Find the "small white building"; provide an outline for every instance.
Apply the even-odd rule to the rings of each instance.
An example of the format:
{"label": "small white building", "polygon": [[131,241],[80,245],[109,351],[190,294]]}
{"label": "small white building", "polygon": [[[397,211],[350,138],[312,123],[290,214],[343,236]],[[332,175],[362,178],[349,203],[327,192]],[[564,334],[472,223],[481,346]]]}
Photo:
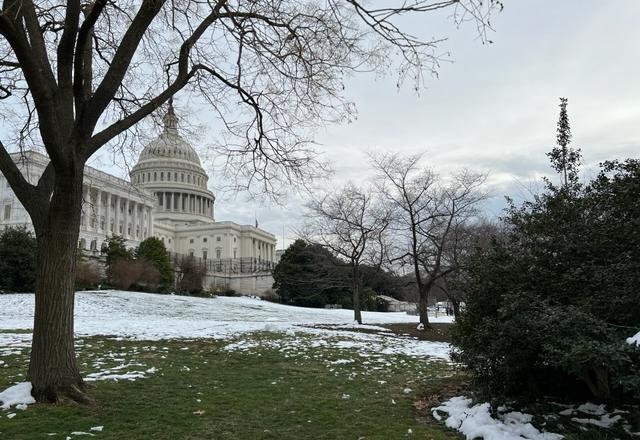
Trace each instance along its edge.
{"label": "small white building", "polygon": [[[214,286],[220,289],[232,289],[245,294],[261,294],[271,288],[273,281],[270,272],[276,261],[276,236],[253,225],[242,225],[229,221],[215,222],[215,196],[208,188],[208,177],[195,150],[180,136],[175,115],[171,106],[164,118],[164,128],[160,136],[145,146],[130,174],[131,183],[88,166],[85,169],[84,196],[80,233],[78,247],[89,253],[99,254],[107,237],[116,234],[125,238],[129,247],[133,248],[150,235],[161,239],[173,257],[191,256],[208,268],[207,288]],[[0,226],[25,226],[32,229],[31,219],[0,173]],[[28,151],[11,155],[29,182],[36,184],[49,161],[48,157],[35,151]]]}

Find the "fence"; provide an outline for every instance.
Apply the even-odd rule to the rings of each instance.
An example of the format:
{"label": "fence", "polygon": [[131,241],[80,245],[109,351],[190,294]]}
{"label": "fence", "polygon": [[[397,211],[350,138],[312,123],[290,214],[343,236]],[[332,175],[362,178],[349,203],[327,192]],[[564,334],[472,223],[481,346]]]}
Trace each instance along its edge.
{"label": "fence", "polygon": [[265,260],[260,258],[244,258],[212,259],[205,259],[193,256],[169,252],[170,257],[173,262],[174,266],[180,266],[185,259],[192,259],[197,266],[205,268],[208,273],[241,274],[271,272],[275,266],[274,262]]}

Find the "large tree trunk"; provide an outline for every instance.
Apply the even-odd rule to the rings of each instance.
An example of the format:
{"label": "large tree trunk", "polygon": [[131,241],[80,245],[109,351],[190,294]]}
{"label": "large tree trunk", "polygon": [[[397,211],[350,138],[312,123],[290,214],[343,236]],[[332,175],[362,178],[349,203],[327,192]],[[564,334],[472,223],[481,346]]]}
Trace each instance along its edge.
{"label": "large tree trunk", "polygon": [[352,269],[352,282],[353,300],[354,320],[361,324],[362,324],[362,318],[360,300],[360,285],[359,272],[357,266],[354,265]]}
{"label": "large tree trunk", "polygon": [[425,329],[431,328],[428,316],[428,295],[430,288],[428,285],[422,285],[419,289],[419,296],[418,307],[420,322]]}
{"label": "large tree trunk", "polygon": [[450,300],[452,304],[454,316],[454,319],[457,321],[459,317],[460,311],[460,301],[456,299],[450,298]]}
{"label": "large tree trunk", "polygon": [[83,392],[84,385],[77,366],[74,347],[74,287],[76,256],[82,204],[82,187],[83,169],[64,175],[57,174],[49,209],[46,218],[34,222],[37,241],[37,258],[34,325],[31,357],[28,374],[33,387],[32,394],[37,401],[46,402],[55,402],[69,400],[85,402],[89,400]]}

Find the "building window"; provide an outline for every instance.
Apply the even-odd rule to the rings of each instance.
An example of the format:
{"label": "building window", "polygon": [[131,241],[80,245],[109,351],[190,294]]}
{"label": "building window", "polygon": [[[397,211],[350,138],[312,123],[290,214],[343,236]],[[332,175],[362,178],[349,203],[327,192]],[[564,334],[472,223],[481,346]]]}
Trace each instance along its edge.
{"label": "building window", "polygon": [[185,181],[184,174],[185,173],[181,173],[181,181],[184,182]]}
{"label": "building window", "polygon": [[5,205],[4,210],[4,220],[9,220],[11,216],[11,205]]}
{"label": "building window", "polygon": [[193,244],[194,243],[194,239],[192,239],[194,238],[190,239],[190,244]]}
{"label": "building window", "polygon": [[235,247],[233,250],[233,257],[234,259],[237,258],[237,250]]}
{"label": "building window", "polygon": [[157,181],[157,172],[154,172],[154,181]]}
{"label": "building window", "polygon": [[207,241],[207,237],[204,237],[203,240],[204,243],[208,242]]}
{"label": "building window", "polygon": [[234,235],[233,240],[234,238],[234,244],[237,240],[237,239]]}
{"label": "building window", "polygon": [[221,259],[221,249],[219,248],[217,249],[216,250],[216,259]]}
{"label": "building window", "polygon": [[216,241],[219,242],[221,241],[221,237],[220,236],[216,236]]}
{"label": "building window", "polygon": [[202,253],[203,257],[202,255],[203,260],[207,260],[207,251],[205,250],[204,249]]}
{"label": "building window", "polygon": [[160,175],[160,180],[163,181],[164,179],[164,172],[161,172]]}
{"label": "building window", "polygon": [[178,181],[178,176],[177,172],[174,172],[174,181],[178,182],[176,181]]}

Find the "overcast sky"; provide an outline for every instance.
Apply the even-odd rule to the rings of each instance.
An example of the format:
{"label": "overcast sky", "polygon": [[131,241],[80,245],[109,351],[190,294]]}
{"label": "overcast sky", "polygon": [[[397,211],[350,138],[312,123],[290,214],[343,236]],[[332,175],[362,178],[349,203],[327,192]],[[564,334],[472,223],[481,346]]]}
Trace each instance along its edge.
{"label": "overcast sky", "polygon": [[[332,162],[335,172],[333,183],[366,178],[369,174],[365,153],[376,150],[423,153],[427,164],[442,174],[464,167],[490,173],[489,188],[494,197],[486,206],[487,216],[500,215],[506,194],[519,198],[549,170],[545,153],[554,146],[559,96],[569,98],[569,114],[575,145],[582,149],[587,172],[593,173],[598,163],[605,159],[640,156],[640,32],[638,28],[640,0],[597,1],[593,0],[504,0],[505,9],[492,20],[494,31],[489,36],[494,44],[482,44],[472,25],[457,30],[446,17],[438,16],[412,20],[408,24],[413,31],[423,37],[449,37],[440,47],[442,53],[451,52],[451,62],[442,63],[438,78],[427,78],[427,88],[417,95],[408,87],[398,91],[393,73],[383,79],[362,73],[348,81],[346,95],[357,104],[358,118],[352,124],[322,128],[316,138],[324,157]],[[275,234],[281,247],[284,227],[287,245],[300,219],[300,199],[292,197],[286,206],[248,201],[240,193],[235,200],[219,196],[216,205],[216,219],[252,224],[256,215],[261,227]],[[107,153],[93,159],[91,164],[119,176],[127,176],[123,166],[114,166]],[[213,132],[217,127],[208,121],[205,112],[195,112],[196,123],[207,124]],[[215,175],[210,188],[215,191]]]}
{"label": "overcast sky", "polygon": [[[488,216],[500,215],[506,193],[519,199],[550,170],[545,153],[554,146],[559,96],[569,98],[569,113],[575,146],[582,148],[587,174],[592,174],[601,160],[640,156],[640,34],[638,27],[640,0],[608,2],[589,0],[520,0],[504,2],[506,9],[493,20],[492,45],[482,45],[471,26],[458,30],[444,20],[411,23],[417,30],[422,24],[430,26],[433,36],[445,35],[450,38],[441,48],[450,51],[453,62],[443,63],[438,79],[428,79],[426,89],[418,96],[408,88],[398,91],[393,76],[380,80],[363,74],[349,82],[348,93],[356,102],[359,116],[355,123],[328,127],[316,136],[321,149],[334,164],[336,180],[357,179],[367,175],[366,152],[375,150],[425,153],[425,162],[443,174],[462,167],[490,172],[489,185],[493,198],[486,206]],[[283,226],[290,232],[300,215],[294,200],[289,207],[256,206],[260,226],[278,235],[280,243]],[[220,201],[217,216],[249,222],[253,217],[253,206],[247,210]],[[293,234],[286,231],[287,243]]]}

